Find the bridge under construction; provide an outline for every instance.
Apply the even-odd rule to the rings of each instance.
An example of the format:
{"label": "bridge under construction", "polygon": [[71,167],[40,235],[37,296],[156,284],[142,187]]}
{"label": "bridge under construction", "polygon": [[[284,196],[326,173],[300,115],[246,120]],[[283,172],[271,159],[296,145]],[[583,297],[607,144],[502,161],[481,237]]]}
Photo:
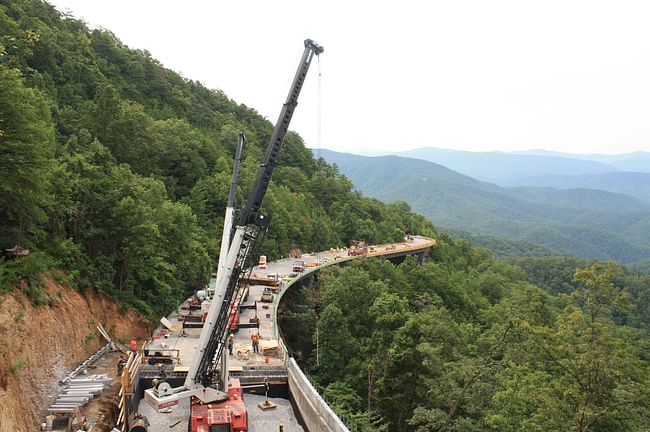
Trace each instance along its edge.
{"label": "bridge under construction", "polygon": [[[371,256],[396,259],[415,254],[422,261],[437,241],[423,236],[409,236],[404,242],[369,246],[366,254],[349,256],[347,249],[333,250],[301,255],[306,265],[303,272],[293,273],[294,259],[285,259],[268,263],[265,269],[254,268],[249,281],[247,294],[238,305],[238,325],[232,332],[232,354],[228,354],[228,373],[239,380],[246,394],[244,398],[248,415],[248,431],[347,431],[346,427],[322,399],[295,362],[281,338],[277,320],[278,306],[285,293],[314,277],[324,268]],[[175,312],[168,316],[146,344],[132,352],[123,373],[120,407],[120,431],[134,430],[133,425],[144,425],[144,417],[149,424],[147,431],[186,430],[190,413],[188,400],[167,406],[153,406],[144,399],[144,390],[152,387],[154,380],[163,379],[173,385],[183,383],[196,353],[201,327],[186,317],[201,314],[192,311],[190,298]],[[255,353],[251,340],[251,334],[259,334],[259,349]]]}

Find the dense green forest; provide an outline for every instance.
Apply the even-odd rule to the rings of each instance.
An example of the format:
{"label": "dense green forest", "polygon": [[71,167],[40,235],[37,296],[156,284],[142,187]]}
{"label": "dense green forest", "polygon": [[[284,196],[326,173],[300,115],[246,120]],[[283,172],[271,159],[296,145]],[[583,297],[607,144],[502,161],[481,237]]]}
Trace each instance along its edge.
{"label": "dense green forest", "polygon": [[438,230],[455,238],[469,240],[474,244],[489,249],[494,257],[502,259],[504,258],[526,256],[553,256],[562,255],[561,251],[551,249],[528,241],[491,235],[483,235],[456,229],[446,228],[438,228]]}
{"label": "dense green forest", "polygon": [[[0,263],[0,286],[6,291],[19,279],[27,280],[23,287],[36,303],[57,301],[40,290],[45,272],[82,289],[91,288],[119,297],[153,317],[172,309],[188,292],[202,286],[216,261],[238,132],[244,132],[248,138],[240,175],[239,204],[246,198],[274,126],[249,107],[234,102],[219,90],[210,90],[163,67],[146,52],[127,48],[109,31],[88,28],[83,22],[65,16],[41,0],[0,0],[0,251],[17,245],[30,249],[28,258]],[[258,252],[277,259],[296,247],[307,251],[344,245],[356,238],[374,242],[400,239],[408,232],[435,235],[432,226],[402,203],[386,205],[353,192],[351,183],[323,160],[315,160],[297,133],[288,133],[265,203],[265,211],[273,216],[272,226]]]}
{"label": "dense green forest", "polygon": [[[647,431],[650,402],[648,315],[650,277],[633,274],[611,262],[589,262],[569,257],[522,257],[510,262],[494,261],[487,250],[475,247],[465,240],[454,240],[442,235],[428,262],[421,266],[412,258],[398,265],[374,258],[322,273],[319,288],[304,288],[294,307],[287,305],[283,315],[295,324],[288,326],[311,374],[326,399],[353,431],[463,431],[597,431],[602,432]],[[320,320],[313,312],[297,306],[310,303],[319,304]]]}

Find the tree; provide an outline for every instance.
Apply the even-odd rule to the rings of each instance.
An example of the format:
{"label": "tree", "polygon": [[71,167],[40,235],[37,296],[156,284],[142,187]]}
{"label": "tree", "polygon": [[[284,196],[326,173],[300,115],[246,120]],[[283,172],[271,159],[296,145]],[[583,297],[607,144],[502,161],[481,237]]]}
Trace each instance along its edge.
{"label": "tree", "polygon": [[492,426],[505,431],[528,430],[611,431],[636,430],[642,424],[650,405],[650,383],[648,379],[648,365],[640,359],[638,351],[626,340],[625,333],[611,322],[612,313],[629,309],[628,296],[612,283],[619,268],[611,263],[597,263],[588,268],[577,268],[574,280],[581,287],[570,296],[571,301],[549,327],[528,322],[524,316],[517,320],[520,336],[524,339],[523,350],[510,351],[511,366],[498,375],[504,389],[494,395],[496,413],[487,418]]}
{"label": "tree", "polygon": [[24,82],[19,72],[0,64],[0,142],[0,249],[20,244],[28,246],[36,244],[44,235],[43,229],[46,222],[46,209],[51,200],[48,184],[49,174],[54,162],[54,131],[48,106],[45,99],[38,90],[25,87]]}

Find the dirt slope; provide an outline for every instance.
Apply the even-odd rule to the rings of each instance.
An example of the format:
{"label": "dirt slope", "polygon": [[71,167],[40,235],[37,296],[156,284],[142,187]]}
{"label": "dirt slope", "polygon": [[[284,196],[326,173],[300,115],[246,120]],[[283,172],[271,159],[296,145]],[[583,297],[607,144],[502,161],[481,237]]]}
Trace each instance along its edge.
{"label": "dirt slope", "polygon": [[35,431],[42,420],[47,408],[58,390],[58,381],[68,371],[104,345],[105,341],[96,330],[97,323],[101,323],[116,340],[129,341],[132,337],[145,338],[151,334],[151,326],[141,315],[133,311],[123,314],[118,312],[119,304],[109,298],[93,293],[81,293],[48,280],[46,292],[60,300],[53,306],[33,306],[29,300],[16,291],[0,297],[0,431]]}

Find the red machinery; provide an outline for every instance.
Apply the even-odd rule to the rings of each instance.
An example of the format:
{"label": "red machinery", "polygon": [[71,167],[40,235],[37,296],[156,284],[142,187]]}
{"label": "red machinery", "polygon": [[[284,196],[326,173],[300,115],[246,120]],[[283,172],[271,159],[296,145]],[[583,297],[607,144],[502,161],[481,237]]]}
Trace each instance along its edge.
{"label": "red machinery", "polygon": [[362,241],[351,240],[350,242],[350,246],[348,250],[348,256],[352,256],[367,255],[368,251],[368,246],[366,242]]}
{"label": "red machinery", "polygon": [[[199,398],[193,397],[190,427],[188,429],[189,432],[206,432],[219,431],[223,429],[224,432],[236,432],[248,430],[248,418],[247,413],[243,399],[242,389],[238,379],[231,379],[229,384],[228,393],[228,399],[223,402],[204,404]],[[216,428],[215,425],[224,425],[221,429]]]}

